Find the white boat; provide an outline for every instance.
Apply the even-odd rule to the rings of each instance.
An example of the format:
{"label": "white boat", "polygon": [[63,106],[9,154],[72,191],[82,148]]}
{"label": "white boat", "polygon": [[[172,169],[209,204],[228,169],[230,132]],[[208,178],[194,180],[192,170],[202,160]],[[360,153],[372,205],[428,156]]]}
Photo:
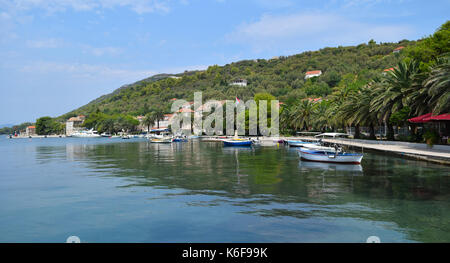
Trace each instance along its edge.
{"label": "white boat", "polygon": [[92,130],[88,130],[76,132],[72,134],[72,137],[79,138],[98,138],[102,136],[98,134],[98,132],[91,129]]}
{"label": "white boat", "polygon": [[99,135],[102,137],[111,137],[112,135],[110,133],[104,132]]}
{"label": "white boat", "polygon": [[338,150],[332,147],[320,147],[314,148],[300,148],[298,151],[299,157],[303,160],[321,162],[337,163],[348,164],[360,164],[364,154],[354,153],[349,153]]}
{"label": "white boat", "polygon": [[319,143],[317,142],[309,142],[298,140],[288,140],[286,141],[288,145],[288,146],[293,147],[304,147],[310,145],[314,145],[319,146]]}
{"label": "white boat", "polygon": [[339,152],[340,148],[324,146],[322,146],[318,144],[306,144],[301,147],[312,150],[323,151],[334,152],[338,150]]}
{"label": "white boat", "polygon": [[173,139],[171,138],[154,138],[149,140],[151,141],[149,142],[154,143],[172,143],[173,141]]}

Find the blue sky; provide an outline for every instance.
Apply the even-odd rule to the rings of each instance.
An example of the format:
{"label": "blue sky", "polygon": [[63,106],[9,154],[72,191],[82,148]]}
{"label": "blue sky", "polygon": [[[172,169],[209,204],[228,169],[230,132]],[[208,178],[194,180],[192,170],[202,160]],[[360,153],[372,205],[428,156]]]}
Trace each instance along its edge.
{"label": "blue sky", "polygon": [[0,0],[0,123],[17,123],[32,121],[41,116],[59,116],[121,86],[158,73],[177,73],[189,69],[203,69],[210,65],[222,65],[243,59],[266,58],[282,55],[289,55],[330,46],[359,44],[373,39],[378,42],[396,42],[403,39],[417,39],[431,34],[450,17],[450,0],[428,2],[411,0],[351,0],[303,1],[281,0],[127,0]]}

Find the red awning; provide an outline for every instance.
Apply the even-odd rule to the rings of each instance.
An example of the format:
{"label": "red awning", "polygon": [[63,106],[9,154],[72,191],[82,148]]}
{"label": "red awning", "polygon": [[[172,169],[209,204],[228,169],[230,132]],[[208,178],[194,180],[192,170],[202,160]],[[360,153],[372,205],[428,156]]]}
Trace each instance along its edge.
{"label": "red awning", "polygon": [[431,121],[428,119],[427,121],[426,119],[431,117],[432,115],[432,113],[427,113],[429,114],[425,114],[417,117],[415,117],[407,120],[410,122],[413,123],[425,123]]}
{"label": "red awning", "polygon": [[435,116],[430,116],[429,118],[425,118],[425,121],[431,120],[438,121],[450,121],[450,114],[448,113],[444,114],[443,114]]}
{"label": "red awning", "polygon": [[443,114],[435,116],[432,116],[432,113],[428,113],[420,116],[409,119],[408,120],[409,122],[414,123],[426,123],[432,121],[450,121],[450,113]]}

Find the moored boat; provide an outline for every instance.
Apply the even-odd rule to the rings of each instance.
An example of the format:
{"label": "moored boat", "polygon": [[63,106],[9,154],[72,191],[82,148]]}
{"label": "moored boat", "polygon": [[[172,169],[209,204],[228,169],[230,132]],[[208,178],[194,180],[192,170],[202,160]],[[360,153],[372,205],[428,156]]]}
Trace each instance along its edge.
{"label": "moored boat", "polygon": [[82,131],[76,132],[71,135],[71,137],[80,138],[97,138],[101,137],[98,133],[98,132],[91,129],[92,130]]}
{"label": "moored boat", "polygon": [[154,138],[149,141],[152,143],[172,143],[173,141],[173,139],[171,138]]}
{"label": "moored boat", "polygon": [[110,133],[104,132],[99,135],[102,137],[111,137],[112,135]]}
{"label": "moored boat", "polygon": [[187,142],[188,140],[184,138],[175,138],[171,141],[176,142]]}
{"label": "moored boat", "polygon": [[189,140],[186,138],[176,137],[178,138],[175,138],[171,141],[176,142],[186,142]]}
{"label": "moored boat", "polygon": [[298,151],[299,157],[303,160],[321,162],[337,163],[348,164],[360,164],[364,154],[354,153],[349,153],[337,150],[331,147],[322,147],[320,148],[300,148]]}
{"label": "moored boat", "polygon": [[318,147],[319,143],[317,142],[309,142],[298,140],[288,140],[286,141],[288,145],[288,146],[293,147],[304,147],[308,145],[317,145]]}
{"label": "moored boat", "polygon": [[244,139],[231,139],[229,140],[224,140],[224,146],[251,146],[253,142],[252,140]]}

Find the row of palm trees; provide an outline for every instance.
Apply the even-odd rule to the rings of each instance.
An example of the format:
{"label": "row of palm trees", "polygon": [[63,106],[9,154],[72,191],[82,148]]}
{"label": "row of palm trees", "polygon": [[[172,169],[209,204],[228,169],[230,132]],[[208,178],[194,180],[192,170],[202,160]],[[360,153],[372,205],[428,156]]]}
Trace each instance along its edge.
{"label": "row of palm trees", "polygon": [[335,130],[349,126],[355,126],[355,137],[359,137],[360,127],[368,127],[370,132],[370,138],[375,139],[375,127],[385,123],[387,127],[387,139],[394,139],[394,128],[391,118],[395,113],[406,110],[409,118],[430,112],[436,115],[450,112],[450,55],[446,54],[438,59],[428,70],[422,70],[419,62],[412,60],[402,61],[391,71],[384,76],[374,79],[362,87],[355,87],[350,85],[336,88],[326,99],[319,103],[314,103],[307,99],[303,99],[285,107],[281,113],[281,128],[287,130]]}
{"label": "row of palm trees", "polygon": [[149,131],[150,131],[150,127],[153,127],[154,124],[157,123],[157,127],[159,130],[159,122],[164,119],[164,112],[163,110],[158,108],[159,109],[155,109],[146,114],[143,120],[143,125],[147,126],[148,130]]}

